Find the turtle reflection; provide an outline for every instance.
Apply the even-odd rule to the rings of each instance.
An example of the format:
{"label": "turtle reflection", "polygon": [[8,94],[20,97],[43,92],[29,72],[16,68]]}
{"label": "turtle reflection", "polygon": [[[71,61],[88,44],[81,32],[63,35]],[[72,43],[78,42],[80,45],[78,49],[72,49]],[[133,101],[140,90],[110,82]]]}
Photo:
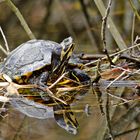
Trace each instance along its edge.
{"label": "turtle reflection", "polygon": [[70,133],[75,134],[77,133],[78,125],[78,123],[74,113],[71,109],[71,105],[80,99],[89,89],[89,85],[90,79],[82,70],[76,69],[72,69],[74,70],[70,70],[70,71],[65,78],[64,78],[59,82],[51,89],[55,95],[56,96],[62,100],[66,101],[66,105],[61,102],[59,102],[53,98],[49,98],[49,96],[48,95],[48,100],[43,100],[41,96],[40,95],[41,90],[35,89],[21,89],[19,90],[20,98],[11,98],[10,102],[12,106],[21,112],[27,115],[27,116],[36,118],[41,119],[54,118],[57,124],[64,129]]}
{"label": "turtle reflection", "polygon": [[74,113],[71,109],[72,102],[73,103],[75,103],[78,99],[79,101],[79,96],[83,96],[88,90],[89,88],[90,87],[86,86],[86,89],[84,85],[84,88],[81,88],[77,91],[76,92],[77,89],[63,93],[63,97],[62,95],[58,98],[60,98],[67,102],[67,105],[63,104],[64,103],[59,102],[52,98],[49,99],[51,100],[43,100],[38,91],[36,92],[30,89],[25,89],[20,91],[20,93],[21,97],[15,98],[11,98],[10,103],[12,106],[24,114],[30,117],[32,117],[40,119],[54,118],[56,122],[60,127],[73,134],[77,134],[78,124],[76,117]]}

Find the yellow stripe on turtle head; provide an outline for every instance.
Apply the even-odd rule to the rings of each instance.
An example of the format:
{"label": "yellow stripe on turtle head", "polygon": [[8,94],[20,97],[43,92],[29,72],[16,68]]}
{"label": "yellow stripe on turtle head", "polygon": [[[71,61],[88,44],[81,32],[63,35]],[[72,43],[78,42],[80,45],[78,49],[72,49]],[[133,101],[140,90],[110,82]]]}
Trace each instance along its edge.
{"label": "yellow stripe on turtle head", "polygon": [[68,48],[63,48],[61,52],[61,62],[64,58],[65,60],[69,59],[73,52],[74,48],[74,44],[70,44],[72,45],[68,46]]}
{"label": "yellow stripe on turtle head", "polygon": [[64,39],[61,44],[62,45],[61,58],[61,62],[63,59],[67,60],[65,59],[70,59],[68,58],[72,55],[74,48],[74,46],[72,37],[67,37],[69,38]]}
{"label": "yellow stripe on turtle head", "polygon": [[73,73],[72,74],[72,75],[78,83],[79,82],[80,82],[79,78]]}

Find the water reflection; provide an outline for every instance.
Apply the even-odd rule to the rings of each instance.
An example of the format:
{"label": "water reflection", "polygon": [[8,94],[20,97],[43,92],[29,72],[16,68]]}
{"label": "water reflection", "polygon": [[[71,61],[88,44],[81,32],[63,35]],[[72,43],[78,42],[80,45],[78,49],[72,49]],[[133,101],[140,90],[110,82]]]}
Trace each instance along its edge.
{"label": "water reflection", "polygon": [[[89,87],[90,86],[79,89],[77,93],[76,90],[70,92],[66,92],[62,97],[67,101],[68,105],[52,101],[42,100],[40,94],[36,93],[35,97],[35,91],[30,89],[22,90],[19,91],[22,96],[17,98],[13,97],[8,108],[8,116],[5,116],[5,118],[1,118],[1,137],[4,139],[42,139],[40,140],[49,139],[86,139],[108,139],[109,136],[108,133],[109,128],[108,127],[110,124],[112,134],[116,137],[124,136],[126,139],[131,136],[133,137],[136,133],[132,133],[126,132],[134,129],[136,131],[139,127],[139,107],[140,107],[138,94],[139,90],[134,87],[139,83],[131,81],[127,81],[125,85],[122,81],[118,81],[112,85],[108,90],[105,86],[111,83],[108,81],[105,82],[101,82],[97,85],[94,85],[88,93]],[[91,107],[87,108],[89,113],[88,116],[85,112],[87,104]],[[75,133],[77,135],[71,135]]]}
{"label": "water reflection", "polygon": [[[10,106],[11,104],[14,109],[16,109],[25,115],[29,117],[40,119],[44,119],[53,118],[60,127],[64,129],[68,132],[75,135],[79,126],[77,119],[75,115],[76,112],[84,112],[84,110],[79,109],[81,110],[74,109],[76,110],[71,109],[71,105],[75,105],[76,107],[76,102],[80,100],[83,96],[85,96],[89,89],[89,86],[90,78],[87,78],[87,75],[86,75],[80,71],[80,76],[75,78],[69,75],[63,78],[52,88],[51,89],[54,94],[57,98],[52,98],[48,96],[47,92],[37,88],[25,89],[19,89],[18,92],[19,96],[12,94],[10,96],[9,100]],[[12,85],[14,89],[15,84],[9,79],[10,80],[10,84],[5,87],[8,92],[12,90],[8,91],[8,87],[10,89]],[[24,119],[23,122],[19,125],[23,126],[24,123]],[[82,79],[80,79],[84,76],[86,76],[86,78]],[[74,74],[79,74],[76,70],[75,72],[77,72]],[[1,85],[3,83],[7,83],[1,81]],[[5,96],[5,92],[1,93]],[[67,82],[64,81],[68,78]],[[4,91],[4,87],[1,89]],[[17,134],[16,135],[13,137],[17,137]],[[81,81],[76,81],[76,80],[80,80]],[[71,81],[70,78],[70,76],[71,77]],[[87,107],[86,110],[88,110]],[[18,116],[17,119],[18,121]],[[19,129],[17,132],[18,133]]]}

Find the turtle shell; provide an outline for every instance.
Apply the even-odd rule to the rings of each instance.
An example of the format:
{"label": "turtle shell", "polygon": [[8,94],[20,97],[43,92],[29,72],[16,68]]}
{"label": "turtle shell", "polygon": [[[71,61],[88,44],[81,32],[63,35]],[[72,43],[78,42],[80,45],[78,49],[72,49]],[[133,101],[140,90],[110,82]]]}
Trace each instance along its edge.
{"label": "turtle shell", "polygon": [[52,52],[56,52],[54,53],[59,56],[61,55],[62,46],[61,45],[57,43],[52,41],[38,40],[31,40],[29,41],[24,43],[19,46],[14,50],[11,52],[2,65],[0,72],[9,75],[10,77],[14,79],[15,76],[22,77],[20,76],[26,75],[29,73],[31,73],[44,67],[47,66],[51,65],[52,53]]}

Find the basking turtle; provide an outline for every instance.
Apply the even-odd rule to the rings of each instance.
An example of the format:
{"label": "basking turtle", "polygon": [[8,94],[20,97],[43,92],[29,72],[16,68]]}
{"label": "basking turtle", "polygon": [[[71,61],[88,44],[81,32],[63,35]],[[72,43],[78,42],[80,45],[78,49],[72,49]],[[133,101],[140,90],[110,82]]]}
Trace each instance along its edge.
{"label": "basking turtle", "polygon": [[[31,40],[22,44],[10,53],[0,68],[0,72],[6,74],[18,83],[25,83],[29,81],[32,76],[39,77],[39,84],[42,86],[46,86],[46,83],[49,76],[57,75],[59,76],[67,67],[67,65],[71,65],[75,67],[79,67],[79,61],[73,61],[76,59],[71,59],[70,63],[69,60],[72,54],[74,47],[73,41],[71,37],[65,39],[59,44],[55,42],[51,41],[39,40]],[[65,129],[69,132],[75,134],[77,133],[77,129],[78,125],[77,121],[73,113],[70,109],[70,105],[58,104],[57,104],[51,108],[48,107],[40,104],[35,101],[29,101],[28,99],[20,98],[14,98],[10,100],[10,103],[19,110],[25,114],[31,117],[34,117],[42,119],[53,117],[54,117],[58,125]],[[85,74],[82,70],[78,69],[73,69],[68,68],[67,71],[69,71],[69,77],[74,80],[84,83],[90,80],[90,79],[87,74]],[[37,81],[38,83],[38,80],[33,78],[32,82]],[[42,100],[42,101],[47,102],[46,100]],[[65,112],[62,110],[66,110]],[[47,101],[50,102],[50,100]],[[61,112],[63,113],[58,113]]]}
{"label": "basking turtle", "polygon": [[36,73],[39,78],[39,84],[44,86],[46,85],[45,81],[46,82],[50,74],[54,75],[52,74],[54,73],[58,75],[62,72],[68,62],[69,59],[72,54],[74,48],[73,41],[71,37],[68,37],[61,42],[61,44],[51,41],[39,40],[31,40],[22,44],[12,51],[3,63],[1,67],[0,72],[6,74],[12,78],[12,79],[18,83],[26,83],[33,74]]}

